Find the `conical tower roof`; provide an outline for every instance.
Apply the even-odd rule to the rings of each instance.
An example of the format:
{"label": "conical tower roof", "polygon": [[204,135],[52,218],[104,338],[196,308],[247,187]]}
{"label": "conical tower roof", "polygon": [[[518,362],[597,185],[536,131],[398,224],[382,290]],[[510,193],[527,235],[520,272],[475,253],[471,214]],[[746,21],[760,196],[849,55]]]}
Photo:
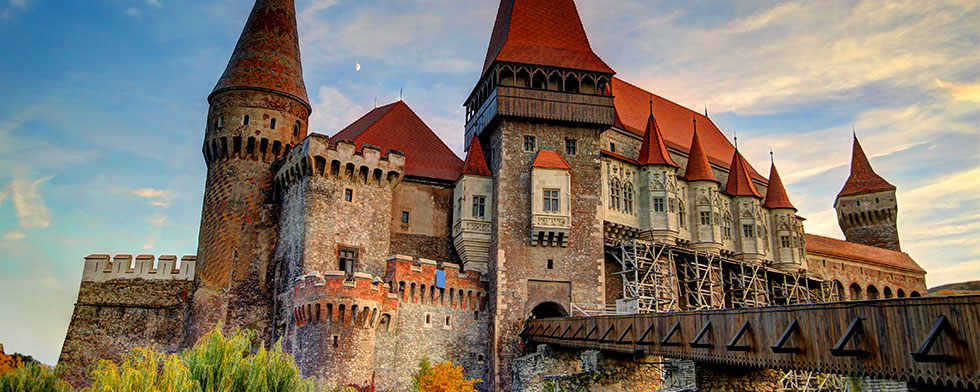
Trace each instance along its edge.
{"label": "conical tower roof", "polygon": [[728,180],[724,193],[734,196],[750,196],[763,198],[755,187],[748,171],[748,164],[740,152],[736,148],[733,157],[729,171]]}
{"label": "conical tower roof", "polygon": [[652,112],[652,99],[651,101],[651,112],[648,119],[641,148],[639,154],[638,159],[639,165],[667,165],[675,167],[680,167],[669,155],[656,119]]}
{"label": "conical tower roof", "polygon": [[615,72],[593,52],[573,0],[501,0],[487,53],[483,70],[487,71],[494,60],[607,73]]}
{"label": "conical tower roof", "polygon": [[851,163],[850,174],[844,186],[837,196],[838,200],[841,197],[874,192],[890,190],[896,190],[895,186],[889,183],[877,174],[873,169],[858,140],[855,135],[853,139],[852,158]]}
{"label": "conical tower roof", "polygon": [[791,203],[789,199],[780,177],[774,164],[772,162],[769,178],[767,192],[765,196],[764,206],[774,209],[779,208],[786,208],[796,210],[796,209]]}
{"label": "conical tower roof", "polygon": [[491,173],[487,165],[478,137],[473,137],[464,164],[462,174],[467,174],[491,177]]}
{"label": "conical tower roof", "polygon": [[711,181],[721,184],[714,175],[712,171],[703,147],[698,133],[695,127],[687,164],[685,171],[684,178],[688,181]]}
{"label": "conical tower roof", "polygon": [[268,91],[285,95],[301,101],[308,107],[310,106],[303,78],[297,29],[295,8],[293,0],[257,0],[250,14],[234,51],[223,74],[215,86],[211,96],[223,91],[238,89]]}

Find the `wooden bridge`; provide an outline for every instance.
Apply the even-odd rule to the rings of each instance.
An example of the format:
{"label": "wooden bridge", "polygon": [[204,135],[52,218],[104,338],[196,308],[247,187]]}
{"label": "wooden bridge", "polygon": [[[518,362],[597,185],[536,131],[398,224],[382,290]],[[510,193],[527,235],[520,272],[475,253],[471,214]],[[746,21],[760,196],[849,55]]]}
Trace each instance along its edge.
{"label": "wooden bridge", "polygon": [[529,319],[522,335],[529,341],[573,348],[630,353],[638,357],[648,355],[748,367],[811,371],[907,381],[915,383],[974,389],[980,388],[980,295],[908,298],[732,309],[705,310],[627,315]]}

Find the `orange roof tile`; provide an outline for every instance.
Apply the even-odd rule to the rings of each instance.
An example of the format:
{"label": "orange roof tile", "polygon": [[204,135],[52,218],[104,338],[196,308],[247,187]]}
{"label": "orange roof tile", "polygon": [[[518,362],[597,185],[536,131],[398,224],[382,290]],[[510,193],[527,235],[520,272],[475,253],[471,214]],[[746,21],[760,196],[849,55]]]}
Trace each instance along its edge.
{"label": "orange roof tile", "polygon": [[469,174],[489,177],[492,175],[487,165],[478,137],[473,137],[464,164],[462,174]]}
{"label": "orange roof tile", "polygon": [[926,273],[907,253],[855,243],[813,234],[806,234],[806,253],[820,254],[837,257],[852,259],[920,273]]}
{"label": "orange roof tile", "polygon": [[639,162],[636,160],[604,149],[600,149],[600,154],[606,156],[607,156],[629,163],[636,165],[639,165]]}
{"label": "orange roof tile", "polygon": [[651,114],[649,115],[642,144],[637,161],[642,165],[667,165],[675,167],[680,167],[670,156],[664,143],[662,134],[657,123],[657,121],[652,112],[652,99],[651,101]]}
{"label": "orange roof tile", "polygon": [[797,210],[791,203],[774,164],[774,162],[771,166],[769,181],[765,197],[764,206],[774,209],[779,208],[785,208]]}
{"label": "orange roof tile", "polygon": [[352,140],[359,148],[364,144],[376,146],[384,150],[390,149],[400,151],[406,155],[405,174],[411,176],[455,181],[463,170],[463,163],[421,119],[402,100],[398,102],[375,108],[330,138],[333,143],[339,140]]}
{"label": "orange roof tile", "polygon": [[[731,143],[709,118],[705,116],[615,77],[611,82],[616,114],[616,127],[629,131],[639,136],[643,136],[649,113],[649,99],[653,99],[653,112],[667,147],[686,153],[690,152],[694,129],[691,117],[696,118],[698,130],[704,151],[709,162],[726,168],[735,150]],[[766,180],[749,165],[748,171],[755,180],[765,182]]]}
{"label": "orange roof tile", "polygon": [[242,89],[252,89],[269,90],[293,97],[310,106],[303,77],[298,38],[294,2],[290,0],[257,0],[250,14],[232,55],[223,74],[217,83],[211,95],[227,90]]}
{"label": "orange roof tile", "polygon": [[573,0],[501,0],[488,49],[483,69],[485,73],[494,61],[502,61],[582,70],[614,74],[612,69],[593,52]]}
{"label": "orange roof tile", "polygon": [[690,153],[683,178],[689,181],[712,181],[720,184],[711,169],[700,140],[699,132],[694,131],[691,143]]}
{"label": "orange roof tile", "polygon": [[852,156],[850,174],[844,186],[837,196],[838,199],[845,196],[896,189],[896,187],[885,180],[874,171],[855,134],[853,141]]}
{"label": "orange roof tile", "polygon": [[571,169],[570,165],[566,162],[556,150],[547,150],[543,149],[539,150],[532,164],[532,167],[542,168],[565,169]]}
{"label": "orange roof tile", "polygon": [[750,176],[747,170],[748,164],[737,148],[734,153],[729,171],[727,184],[723,192],[730,195],[737,196],[751,196],[763,198],[754,185]]}

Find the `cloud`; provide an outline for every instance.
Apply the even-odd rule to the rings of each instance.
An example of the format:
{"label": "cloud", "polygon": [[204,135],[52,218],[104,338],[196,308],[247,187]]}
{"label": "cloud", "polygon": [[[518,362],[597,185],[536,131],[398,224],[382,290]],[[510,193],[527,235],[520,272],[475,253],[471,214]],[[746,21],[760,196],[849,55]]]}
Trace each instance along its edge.
{"label": "cloud", "polygon": [[138,18],[142,16],[142,11],[138,8],[134,7],[130,7],[132,8],[129,8],[125,11],[126,15],[131,17]]}
{"label": "cloud", "polygon": [[15,230],[10,230],[1,237],[0,238],[5,241],[18,241],[27,238],[25,234],[19,231]]}
{"label": "cloud", "polygon": [[152,226],[158,228],[163,226],[167,221],[167,216],[162,214],[158,214],[147,218],[146,222]]}
{"label": "cloud", "polygon": [[149,188],[136,188],[128,191],[129,193],[148,200],[148,203],[154,206],[165,208],[171,206],[175,197],[175,193],[169,190]]}
{"label": "cloud", "polygon": [[955,100],[971,102],[976,103],[980,103],[980,83],[956,83],[946,82],[937,78],[934,84],[935,87],[945,90]]}
{"label": "cloud", "polygon": [[9,186],[17,217],[22,228],[46,228],[50,225],[51,219],[51,213],[46,204],[43,198],[38,192],[38,188],[52,177],[45,177],[40,179],[34,180],[25,177],[22,173],[18,173],[10,183]]}
{"label": "cloud", "polygon": [[160,2],[159,0],[146,0],[147,5],[155,7],[161,7],[163,6]]}
{"label": "cloud", "polygon": [[368,112],[372,108],[362,104],[356,103],[342,91],[336,87],[324,86],[319,89],[317,94],[314,106],[313,113],[310,118],[310,130],[316,132],[326,134],[332,136],[351,123]]}

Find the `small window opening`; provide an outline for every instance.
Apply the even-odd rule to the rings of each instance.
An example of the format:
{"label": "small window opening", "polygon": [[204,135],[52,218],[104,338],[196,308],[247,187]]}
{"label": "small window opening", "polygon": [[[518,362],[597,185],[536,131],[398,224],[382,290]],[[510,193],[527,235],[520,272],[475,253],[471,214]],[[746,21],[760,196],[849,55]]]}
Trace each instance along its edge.
{"label": "small window opening", "polygon": [[876,196],[875,200],[876,204],[879,203],[880,203],[879,197],[878,199]]}
{"label": "small window opening", "polygon": [[243,120],[243,125],[249,125],[250,121],[250,119],[249,115],[244,115]]}
{"label": "small window opening", "polygon": [[346,188],[344,192],[344,201],[348,202],[352,202],[353,198],[353,190],[349,188]]}
{"label": "small window opening", "polygon": [[298,137],[299,134],[300,124],[298,120],[294,125],[293,128],[293,135],[294,137]]}
{"label": "small window opening", "polygon": [[430,325],[431,323],[431,316],[430,314],[426,314],[425,319],[425,323],[426,325]]}
{"label": "small window opening", "polygon": [[616,153],[616,147],[615,143],[610,142],[610,152]]}
{"label": "small window opening", "polygon": [[546,266],[548,270],[554,269],[554,260],[552,259],[547,259],[547,261]]}
{"label": "small window opening", "polygon": [[408,211],[402,211],[401,216],[401,223],[406,224],[410,223],[409,222],[410,214]]}
{"label": "small window opening", "polygon": [[223,127],[224,125],[224,116],[222,115],[218,117],[217,124],[218,127]]}
{"label": "small window opening", "polygon": [[484,362],[485,358],[483,354],[478,354],[477,358],[478,362]]}
{"label": "small window opening", "polygon": [[529,135],[525,135],[524,138],[524,151],[527,152],[531,152],[535,151],[535,147],[536,141],[534,136]]}
{"label": "small window opening", "polygon": [[860,206],[860,201],[856,201],[856,206]]}
{"label": "small window opening", "polygon": [[577,151],[577,143],[576,139],[565,139],[566,154],[571,155],[575,155]]}
{"label": "small window opening", "polygon": [[485,217],[485,208],[486,200],[485,196],[473,196],[473,207],[472,214],[474,218],[481,218]]}
{"label": "small window opening", "polygon": [[337,348],[339,346],[338,341],[338,336],[335,335],[331,338],[333,338],[332,346],[333,348]]}
{"label": "small window opening", "polygon": [[479,311],[474,311],[473,314],[474,320],[478,320],[479,315]]}
{"label": "small window opening", "polygon": [[346,276],[349,278],[353,277],[358,259],[358,249],[354,248],[341,247],[338,252],[338,264],[339,270],[344,271]]}
{"label": "small window opening", "polygon": [[276,118],[272,118],[270,121],[270,127],[271,129],[275,129],[276,127]]}
{"label": "small window opening", "polygon": [[445,320],[445,324],[446,326],[450,326],[450,316],[446,316]]}

